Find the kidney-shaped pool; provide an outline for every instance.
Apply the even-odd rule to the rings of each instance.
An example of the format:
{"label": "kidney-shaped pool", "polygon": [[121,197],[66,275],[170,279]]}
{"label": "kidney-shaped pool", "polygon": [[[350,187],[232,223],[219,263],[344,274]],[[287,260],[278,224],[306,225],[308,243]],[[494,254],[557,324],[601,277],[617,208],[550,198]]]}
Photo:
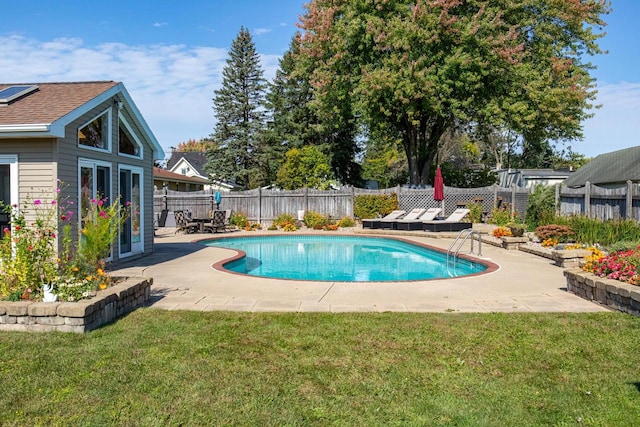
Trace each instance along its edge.
{"label": "kidney-shaped pool", "polygon": [[283,235],[265,236],[220,238],[202,241],[206,245],[236,250],[239,255],[218,264],[224,269],[236,273],[271,278],[317,281],[368,282],[409,281],[449,278],[480,274],[496,268],[495,264],[483,261],[475,261],[471,259],[459,258],[455,262],[444,253],[436,249],[399,239],[390,238],[354,236],[298,235]]}

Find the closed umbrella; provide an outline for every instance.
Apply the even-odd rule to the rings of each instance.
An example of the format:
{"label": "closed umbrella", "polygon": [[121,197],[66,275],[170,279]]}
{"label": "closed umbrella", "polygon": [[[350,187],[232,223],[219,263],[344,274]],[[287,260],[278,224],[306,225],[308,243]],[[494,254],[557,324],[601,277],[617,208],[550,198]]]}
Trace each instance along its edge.
{"label": "closed umbrella", "polygon": [[440,166],[438,166],[435,173],[434,184],[434,197],[433,195],[435,201],[440,201],[441,203],[442,212],[444,213],[444,183]]}

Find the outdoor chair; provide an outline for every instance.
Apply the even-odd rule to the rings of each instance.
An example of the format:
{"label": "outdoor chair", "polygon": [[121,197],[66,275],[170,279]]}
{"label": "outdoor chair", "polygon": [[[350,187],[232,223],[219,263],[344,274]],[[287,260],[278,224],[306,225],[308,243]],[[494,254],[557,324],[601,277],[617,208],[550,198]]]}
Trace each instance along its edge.
{"label": "outdoor chair", "polygon": [[471,222],[462,222],[462,220],[469,214],[470,210],[465,208],[458,208],[447,218],[440,220],[426,221],[422,221],[423,229],[425,231],[437,232],[448,231],[459,231],[473,227]]}
{"label": "outdoor chair", "polygon": [[229,231],[231,230],[231,226],[230,222],[232,213],[232,210],[230,209],[226,210],[225,211],[225,217],[224,219],[225,231]]}
{"label": "outdoor chair", "polygon": [[397,225],[399,221],[403,221],[405,220],[410,221],[415,220],[422,215],[425,211],[425,209],[419,208],[415,208],[408,213],[400,219],[395,219],[387,220],[385,219],[381,220],[381,229],[390,229],[394,230],[397,229]]}
{"label": "outdoor chair", "polygon": [[174,234],[179,231],[183,231],[187,233],[195,232],[199,229],[199,225],[197,222],[193,222],[188,219],[187,215],[184,211],[180,210],[178,211],[174,211],[174,215],[176,226],[176,230]]}
{"label": "outdoor chair", "polygon": [[381,221],[384,220],[394,220],[398,219],[404,215],[407,212],[403,210],[395,210],[382,218],[362,219],[362,224],[363,228],[379,229],[382,226]]}
{"label": "outdoor chair", "polygon": [[442,210],[441,208],[430,208],[426,210],[425,209],[424,213],[415,219],[409,219],[403,218],[396,221],[396,230],[423,230],[423,221],[432,221],[439,215]]}
{"label": "outdoor chair", "polygon": [[216,232],[219,230],[226,230],[225,220],[226,212],[217,210],[213,212],[212,222],[204,224],[204,229],[210,232]]}

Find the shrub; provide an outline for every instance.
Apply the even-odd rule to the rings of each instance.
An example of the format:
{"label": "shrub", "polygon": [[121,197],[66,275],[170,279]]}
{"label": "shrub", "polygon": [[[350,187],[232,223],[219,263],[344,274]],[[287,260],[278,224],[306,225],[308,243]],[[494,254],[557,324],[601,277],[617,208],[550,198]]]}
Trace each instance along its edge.
{"label": "shrub", "polygon": [[232,213],[232,214],[229,221],[230,225],[233,225],[239,228],[244,229],[249,226],[249,222],[247,217],[245,214],[241,213]]}
{"label": "shrub", "polygon": [[326,224],[325,226],[324,224],[323,230],[328,231],[336,231],[338,228],[338,224]]}
{"label": "shrub", "polygon": [[354,205],[354,216],[360,219],[367,218],[374,218],[379,215],[384,216],[399,208],[399,204],[397,194],[393,193],[388,194],[372,195],[359,195],[355,196]]}
{"label": "shrub", "polygon": [[493,208],[490,215],[488,222],[495,225],[501,226],[505,226],[509,223],[514,222],[518,222],[517,213],[511,213],[511,209],[508,204],[498,208]]}
{"label": "shrub", "polygon": [[278,226],[274,224],[271,224],[267,229],[267,230],[272,231],[278,230]]}
{"label": "shrub", "polygon": [[469,217],[472,223],[482,223],[483,206],[481,203],[475,202],[471,202],[466,205],[466,206],[469,210]]}
{"label": "shrub", "polygon": [[279,227],[283,227],[287,224],[295,224],[296,220],[293,215],[285,213],[284,213],[282,214],[281,214],[273,220],[273,224]]}
{"label": "shrub", "polygon": [[535,229],[534,233],[539,239],[543,241],[548,240],[555,240],[557,243],[562,242],[566,242],[569,238],[574,236],[574,232],[572,228],[566,225],[548,224],[550,225],[539,226]]}
{"label": "shrub", "polygon": [[313,211],[306,211],[303,218],[303,221],[306,227],[316,229],[320,229],[328,223],[328,218],[321,214],[317,212]]}
{"label": "shrub", "polygon": [[338,226],[342,228],[354,227],[355,226],[355,222],[352,218],[347,216],[348,217],[344,217],[338,222]]}
{"label": "shrub", "polygon": [[526,222],[529,229],[533,229],[540,225],[546,225],[554,223],[555,213],[555,187],[551,186],[546,186],[541,184],[536,186],[533,192],[529,197],[527,206],[526,217]]}
{"label": "shrub", "polygon": [[512,236],[511,230],[509,228],[505,227],[498,227],[493,230],[492,234],[493,236],[498,238],[503,237],[507,237]]}

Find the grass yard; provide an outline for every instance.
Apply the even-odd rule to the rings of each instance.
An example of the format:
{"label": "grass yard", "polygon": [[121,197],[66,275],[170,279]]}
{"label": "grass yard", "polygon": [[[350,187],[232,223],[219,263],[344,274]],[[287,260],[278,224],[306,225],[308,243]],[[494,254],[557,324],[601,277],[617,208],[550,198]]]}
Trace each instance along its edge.
{"label": "grass yard", "polygon": [[49,425],[143,425],[249,425],[272,426],[294,425],[537,426],[640,426],[640,319],[617,313],[581,314],[269,314],[214,312],[182,312],[140,309],[118,322],[88,334],[0,332],[0,426]]}

